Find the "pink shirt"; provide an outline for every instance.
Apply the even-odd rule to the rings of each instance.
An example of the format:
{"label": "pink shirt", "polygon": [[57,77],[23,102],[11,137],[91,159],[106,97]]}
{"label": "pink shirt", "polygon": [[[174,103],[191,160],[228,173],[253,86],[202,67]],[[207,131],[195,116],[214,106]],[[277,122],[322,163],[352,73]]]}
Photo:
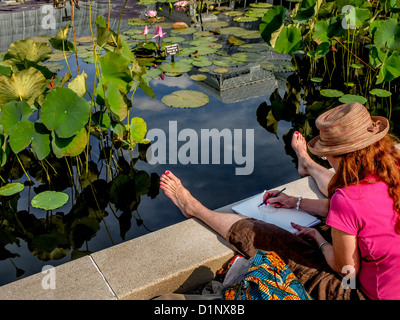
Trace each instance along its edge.
{"label": "pink shirt", "polygon": [[398,216],[393,207],[393,200],[389,197],[387,184],[383,182],[368,184],[363,183],[336,190],[332,197],[327,222],[330,226],[352,235],[356,236],[361,257],[361,268],[358,276],[362,291],[371,299],[400,299],[400,234],[396,233],[395,226]]}

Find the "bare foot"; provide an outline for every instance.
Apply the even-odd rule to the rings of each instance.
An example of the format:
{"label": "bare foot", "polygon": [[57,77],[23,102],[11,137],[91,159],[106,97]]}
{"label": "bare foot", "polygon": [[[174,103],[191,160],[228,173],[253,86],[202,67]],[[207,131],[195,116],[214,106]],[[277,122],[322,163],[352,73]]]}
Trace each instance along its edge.
{"label": "bare foot", "polygon": [[298,158],[298,171],[299,175],[303,177],[309,175],[308,168],[310,163],[313,161],[309,155],[307,151],[307,144],[305,139],[301,133],[297,131],[293,134],[291,145],[294,151],[295,151]]}
{"label": "bare foot", "polygon": [[199,206],[202,206],[200,202],[193,197],[188,190],[184,187],[179,179],[171,172],[167,170],[160,178],[160,187],[164,192],[167,197],[171,199],[174,204],[180,209],[185,217],[188,218],[195,216],[195,213]]}

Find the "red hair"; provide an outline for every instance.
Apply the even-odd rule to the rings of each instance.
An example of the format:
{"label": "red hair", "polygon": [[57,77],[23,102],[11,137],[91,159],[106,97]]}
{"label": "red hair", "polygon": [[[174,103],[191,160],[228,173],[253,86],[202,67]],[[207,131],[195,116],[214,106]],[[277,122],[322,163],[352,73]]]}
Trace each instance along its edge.
{"label": "red hair", "polygon": [[[377,142],[363,149],[350,153],[344,155],[336,156],[339,161],[339,166],[337,171],[331,180],[328,186],[328,197],[331,198],[337,188],[342,188],[352,184],[356,184],[368,177],[372,175],[379,181],[385,182],[389,188],[389,195],[393,200],[393,205],[394,209],[398,214],[398,219],[396,225],[396,231],[400,234],[400,151],[396,148],[397,140],[394,136],[387,135]],[[374,180],[369,183],[374,183]]]}

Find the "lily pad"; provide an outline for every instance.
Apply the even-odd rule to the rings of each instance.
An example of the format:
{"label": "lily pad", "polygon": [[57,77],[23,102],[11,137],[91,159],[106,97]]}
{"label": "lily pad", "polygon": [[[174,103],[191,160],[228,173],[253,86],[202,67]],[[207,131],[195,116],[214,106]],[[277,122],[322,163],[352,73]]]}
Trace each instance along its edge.
{"label": "lily pad", "polygon": [[213,72],[221,74],[224,74],[229,72],[229,70],[225,68],[217,68],[213,70]]}
{"label": "lily pad", "polygon": [[234,18],[234,21],[237,22],[242,22],[244,23],[258,21],[259,19],[259,17],[254,17],[246,16],[244,17],[238,17]]}
{"label": "lily pad", "polygon": [[53,90],[47,95],[42,105],[41,117],[43,122],[50,131],[55,131],[60,138],[68,138],[77,134],[88,122],[90,111],[90,105],[86,100],[78,96],[75,92],[68,88],[61,87]]}
{"label": "lily pad", "polygon": [[269,3],[265,3],[261,2],[259,3],[252,3],[251,2],[250,7],[257,8],[271,8],[273,5]]}
{"label": "lily pad", "polygon": [[369,93],[373,95],[376,95],[378,97],[389,97],[393,94],[391,92],[383,89],[374,89],[369,92]]}
{"label": "lily pad", "polygon": [[68,202],[69,198],[68,194],[62,192],[50,191],[44,191],[35,196],[31,201],[31,204],[33,207],[45,210],[52,210],[60,208]]}
{"label": "lily pad", "polygon": [[184,35],[193,34],[197,32],[197,29],[189,27],[190,28],[173,29],[171,30],[170,34],[173,35],[177,34]]}
{"label": "lily pad", "polygon": [[208,22],[204,22],[202,25],[204,28],[215,29],[223,28],[228,26],[230,24],[226,21],[210,21]]}
{"label": "lily pad", "polygon": [[237,11],[230,11],[222,13],[227,16],[235,16],[235,17],[243,15],[243,12]]}
{"label": "lily pad", "polygon": [[177,108],[196,108],[201,107],[205,105],[209,102],[208,96],[202,92],[191,90],[179,90],[163,97],[162,100],[163,103],[169,106]]}
{"label": "lily pad", "polygon": [[22,183],[16,182],[14,183],[9,183],[6,185],[0,188],[0,196],[11,196],[22,191],[24,189],[24,185]]}
{"label": "lily pad", "polygon": [[341,96],[339,99],[340,102],[345,103],[350,103],[357,102],[361,104],[365,104],[367,101],[368,100],[364,97],[357,95],[348,94]]}
{"label": "lily pad", "polygon": [[232,60],[239,62],[255,62],[264,60],[266,57],[266,56],[254,53],[248,52],[238,52],[240,53],[236,53],[231,56]]}
{"label": "lily pad", "polygon": [[193,74],[195,75],[191,75],[190,78],[195,81],[204,81],[207,77],[206,75],[202,74]]}
{"label": "lily pad", "polygon": [[182,74],[189,71],[193,68],[192,65],[178,61],[178,62],[165,63],[163,64],[159,67],[163,72],[174,73],[178,73]]}
{"label": "lily pad", "polygon": [[343,96],[343,92],[339,91],[340,90],[330,89],[324,89],[320,91],[320,94],[323,96],[331,98],[334,97],[339,97]]}
{"label": "lily pad", "polygon": [[323,81],[323,78],[318,77],[315,77],[311,78],[311,81],[314,82],[319,83]]}
{"label": "lily pad", "polygon": [[10,76],[0,75],[0,106],[10,101],[17,100],[22,100],[26,101],[29,105],[33,104],[34,100],[42,93],[42,89],[45,84],[46,80],[42,73],[36,69],[32,67],[14,73]]}

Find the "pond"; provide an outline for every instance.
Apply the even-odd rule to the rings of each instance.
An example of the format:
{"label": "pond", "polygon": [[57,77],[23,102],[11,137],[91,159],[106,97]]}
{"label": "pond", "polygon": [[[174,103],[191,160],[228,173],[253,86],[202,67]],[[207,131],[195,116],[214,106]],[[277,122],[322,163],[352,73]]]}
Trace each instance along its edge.
{"label": "pond", "polygon": [[[278,74],[261,69],[259,61],[240,68],[232,68],[238,72],[225,78],[215,75],[202,82],[190,79],[191,75],[198,73],[197,69],[177,77],[167,76],[151,80],[149,84],[154,91],[155,97],[150,99],[141,89],[135,93],[130,116],[144,118],[150,134],[164,132],[167,142],[165,146],[166,161],[152,164],[139,160],[135,165],[135,169],[144,176],[137,177],[136,189],[140,189],[141,177],[146,185],[150,177],[157,183],[159,176],[167,169],[174,172],[200,201],[210,208],[217,208],[298,178],[297,172],[292,157],[286,154],[281,136],[291,129],[291,123],[282,121],[275,135],[267,131],[257,121],[257,110],[275,89],[286,90],[285,78],[289,73],[284,69]],[[22,152],[19,157],[33,182],[29,187],[25,174],[16,160],[10,168],[9,182],[26,182],[25,190],[12,197],[2,197],[2,209],[8,205],[26,229],[25,234],[2,248],[3,254],[0,263],[0,285],[5,284],[41,271],[44,265],[55,266],[85,254],[103,249],[179,222],[185,219],[172,203],[153,185],[152,195],[139,195],[140,202],[134,205],[134,210],[122,211],[115,202],[131,203],[136,197],[134,189],[118,188],[112,192],[114,198],[121,198],[104,204],[103,216],[93,220],[91,214],[78,206],[94,206],[82,200],[82,190],[75,190],[68,182],[66,161],[51,159],[42,166],[36,163],[29,153]],[[1,29],[1,51],[6,52],[11,42],[41,35],[55,36],[58,30],[70,23],[71,8],[68,4],[64,9],[57,10],[57,30],[43,29],[39,26],[45,14],[40,11],[42,7],[14,10],[8,23],[14,27],[8,29],[6,21]],[[121,21],[120,32],[135,29],[126,18],[141,17],[151,9],[158,10],[159,16],[165,16],[164,22],[184,21],[190,24],[190,16],[185,12],[169,11],[168,6],[163,4],[141,6],[129,3],[125,9],[126,15]],[[204,92],[210,99],[205,107],[180,109],[167,106],[160,99],[174,91],[183,89]],[[98,139],[91,137],[91,173],[97,177],[92,179],[101,202],[101,189],[107,187],[108,176],[107,168]],[[37,194],[49,188],[69,194],[69,201],[59,209],[48,211],[31,207],[28,202]],[[79,1],[80,10],[75,10],[76,37],[90,37],[88,13],[89,2]],[[108,2],[92,1],[92,23],[95,27],[95,16],[107,17]],[[93,86],[95,71],[94,64],[85,62],[79,57],[79,66],[87,75],[88,89]],[[113,1],[110,29],[117,29],[122,5]],[[264,51],[265,60],[279,60],[289,67],[290,56]],[[192,135],[189,142],[197,148],[190,156],[190,164],[184,151],[188,130]],[[122,154],[128,166],[132,156],[137,157],[137,151],[123,150]],[[73,75],[78,73],[74,54],[67,61]],[[61,57],[62,70],[56,71],[60,78],[69,70]],[[45,166],[51,176],[51,188],[43,178]],[[227,35],[217,40],[226,48],[233,45],[227,41]],[[76,160],[71,159],[70,170],[77,170]],[[214,21],[216,16],[205,14],[202,19]],[[221,14],[223,20],[233,24],[233,18]],[[253,43],[262,41],[258,36],[246,42]],[[182,35],[188,40],[196,39],[192,34]],[[251,29],[256,31],[259,25],[253,24]],[[113,162],[111,170],[119,172]],[[153,140],[163,138],[154,134]],[[46,227],[46,221],[54,227]],[[198,23],[196,27],[201,32],[201,27]],[[177,61],[184,58],[176,56]],[[172,31],[165,27],[163,31]],[[207,139],[210,146],[204,144]],[[52,174],[53,167],[57,174]]]}
{"label": "pond", "polygon": [[[1,123],[0,174],[1,225],[0,232],[0,285],[40,272],[45,265],[55,266],[182,221],[184,217],[158,188],[159,178],[166,170],[172,170],[205,206],[215,209],[299,178],[295,156],[290,147],[291,134],[297,129],[310,140],[317,132],[313,122],[323,111],[342,103],[357,101],[365,104],[374,115],[390,117],[392,133],[398,134],[397,120],[400,116],[400,103],[398,87],[400,55],[400,35],[393,26],[398,25],[399,11],[394,1],[359,1],[346,12],[345,2],[294,1],[240,2],[174,2],[149,0],[135,1],[111,1],[93,1],[81,1],[73,11],[69,3],[53,8],[52,3],[35,1],[13,6],[2,7],[0,23],[0,86]],[[166,56],[164,47],[177,44],[180,54]],[[25,84],[15,88],[9,83],[11,78],[21,81]],[[92,33],[97,37],[96,56],[93,55]],[[187,24],[184,28],[172,27],[175,22]]]}

